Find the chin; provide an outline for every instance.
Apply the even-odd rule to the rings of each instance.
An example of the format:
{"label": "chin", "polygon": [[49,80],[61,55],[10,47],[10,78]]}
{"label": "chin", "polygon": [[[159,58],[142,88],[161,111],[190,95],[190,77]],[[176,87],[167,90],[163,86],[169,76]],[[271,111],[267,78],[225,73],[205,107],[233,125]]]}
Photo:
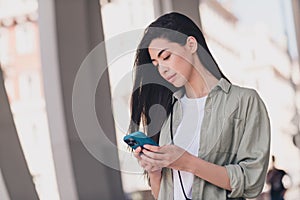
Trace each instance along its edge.
{"label": "chin", "polygon": [[184,82],[180,81],[176,81],[172,83],[172,85],[178,88],[182,87],[186,84]]}

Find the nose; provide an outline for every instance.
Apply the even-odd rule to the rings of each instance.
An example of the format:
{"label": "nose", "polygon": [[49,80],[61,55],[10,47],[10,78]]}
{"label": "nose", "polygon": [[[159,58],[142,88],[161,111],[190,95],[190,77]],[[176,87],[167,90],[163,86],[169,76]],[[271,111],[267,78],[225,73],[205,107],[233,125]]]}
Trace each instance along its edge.
{"label": "nose", "polygon": [[160,74],[166,74],[164,73],[168,72],[169,68],[166,66],[162,64],[160,64],[159,63],[158,68]]}

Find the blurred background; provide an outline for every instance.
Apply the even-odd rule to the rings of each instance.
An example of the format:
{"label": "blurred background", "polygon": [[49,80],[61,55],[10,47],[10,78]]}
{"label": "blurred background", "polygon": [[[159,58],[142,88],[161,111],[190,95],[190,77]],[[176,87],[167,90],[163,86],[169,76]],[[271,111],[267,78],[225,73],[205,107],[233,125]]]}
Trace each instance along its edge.
{"label": "blurred background", "polygon": [[[280,179],[286,189],[285,200],[300,200],[300,68],[299,64],[300,34],[300,0],[184,0],[70,0],[0,0],[0,63],[1,67],[0,106],[0,200],[34,199],[49,200],[126,199],[152,199],[146,180],[133,158],[125,160],[119,152],[129,152],[121,138],[126,134],[129,123],[129,99],[132,87],[132,69],[134,58],[134,51],[138,44],[142,31],[149,23],[162,14],[172,11],[179,11],[189,16],[201,27],[213,55],[225,75],[235,84],[256,89],[266,104],[270,116],[272,129],[271,154],[275,159],[274,163],[270,160],[268,180],[259,199],[271,199],[270,194],[272,182],[276,181],[271,176],[274,169],[284,170]],[[89,53],[102,41],[110,41],[105,47],[105,51],[100,68],[107,69],[102,76],[95,95],[97,116],[109,134],[107,138],[117,147],[112,151],[99,144],[99,151],[110,155],[112,160],[116,158],[120,171],[102,163],[91,154],[81,140],[74,123],[72,108],[72,91],[78,69]],[[128,171],[128,165],[138,169],[135,173]],[[133,37],[125,37],[128,33],[137,35]],[[86,132],[92,131],[87,128]]]}

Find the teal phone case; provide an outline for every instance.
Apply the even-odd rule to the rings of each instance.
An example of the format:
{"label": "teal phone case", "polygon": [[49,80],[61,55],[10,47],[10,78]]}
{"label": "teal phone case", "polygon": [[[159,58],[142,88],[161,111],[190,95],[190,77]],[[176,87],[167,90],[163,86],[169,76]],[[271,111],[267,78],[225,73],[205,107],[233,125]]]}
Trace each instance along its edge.
{"label": "teal phone case", "polygon": [[147,144],[157,146],[159,145],[152,139],[144,134],[143,132],[137,131],[138,132],[134,132],[128,135],[124,136],[123,140],[132,148],[135,149],[139,147],[140,145],[143,149],[143,145]]}

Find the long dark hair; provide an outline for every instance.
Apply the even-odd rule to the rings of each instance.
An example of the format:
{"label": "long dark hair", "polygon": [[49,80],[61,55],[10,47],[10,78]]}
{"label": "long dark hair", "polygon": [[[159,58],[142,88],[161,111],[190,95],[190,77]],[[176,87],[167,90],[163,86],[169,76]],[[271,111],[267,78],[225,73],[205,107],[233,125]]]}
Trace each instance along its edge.
{"label": "long dark hair", "polygon": [[[224,78],[229,81],[220,70],[209,50],[204,37],[200,29],[193,21],[183,14],[172,12],[160,17],[150,24],[145,30],[141,41],[137,49],[134,65],[134,86],[131,98],[131,121],[129,127],[129,133],[140,130],[141,122],[147,135],[152,137],[157,142],[159,142],[159,136],[161,127],[163,123],[167,118],[171,111],[172,97],[175,90],[178,89],[166,81],[159,75],[158,70],[153,65],[148,51],[148,47],[152,40],[156,38],[161,38],[166,39],[171,42],[175,42],[181,45],[185,45],[187,37],[191,36],[195,37],[198,43],[198,47],[197,54],[204,67],[213,75],[218,79]],[[156,104],[160,105],[165,111],[163,114],[161,108],[157,112],[149,110]]]}

